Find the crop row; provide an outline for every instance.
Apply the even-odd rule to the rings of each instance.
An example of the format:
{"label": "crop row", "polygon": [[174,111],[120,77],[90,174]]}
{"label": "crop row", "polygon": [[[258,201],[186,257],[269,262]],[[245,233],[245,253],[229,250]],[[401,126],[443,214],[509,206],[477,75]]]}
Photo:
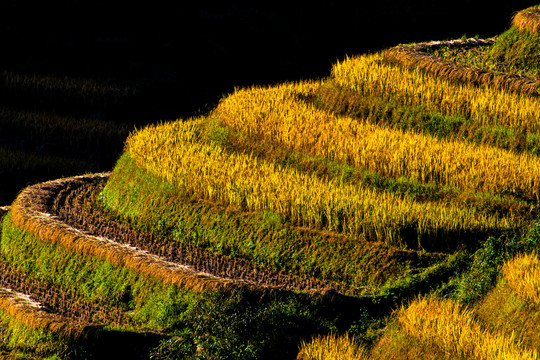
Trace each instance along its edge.
{"label": "crop row", "polygon": [[404,104],[422,106],[431,111],[462,116],[482,125],[497,125],[537,132],[540,128],[540,98],[505,91],[486,84],[479,86],[464,83],[458,84],[448,80],[437,78],[422,71],[389,64],[385,62],[385,56],[381,53],[369,55],[356,56],[335,64],[332,69],[332,76],[339,85],[369,96],[376,95],[385,99],[397,101]]}
{"label": "crop row", "polygon": [[249,284],[236,283],[232,280],[219,278],[209,274],[198,272],[187,266],[166,261],[156,256],[135,248],[127,244],[120,244],[110,239],[88,235],[52,217],[47,211],[48,205],[54,201],[55,194],[69,181],[92,181],[93,178],[106,176],[100,173],[92,176],[83,176],[69,179],[50,181],[29,187],[21,192],[11,207],[11,221],[13,225],[51,243],[61,245],[67,249],[83,255],[92,255],[99,259],[106,260],[114,265],[135,270],[153,278],[159,279],[166,283],[188,288],[193,290],[230,289],[238,287],[249,287]]}
{"label": "crop row", "polygon": [[2,272],[0,275],[0,286],[11,289],[25,294],[29,294],[36,300],[40,302],[43,306],[57,314],[70,319],[75,322],[90,324],[115,324],[120,325],[129,323],[129,320],[120,308],[112,306],[105,301],[96,300],[92,301],[84,300],[77,295],[73,289],[51,285],[33,278],[31,274],[26,274],[19,271],[4,260],[0,261],[0,268]]}
{"label": "crop row", "polygon": [[[540,153],[540,134],[520,129],[514,129],[497,126],[484,125],[478,124],[462,116],[433,112],[419,106],[401,104],[388,99],[383,99],[375,95],[367,96],[337,85],[333,79],[327,79],[312,93],[298,93],[299,99],[312,106],[338,116],[344,116],[406,132],[411,132],[425,134],[441,139],[462,141],[472,144],[489,146],[507,150],[517,153],[525,152],[534,155]],[[469,51],[459,49],[459,53]]]}
{"label": "crop row", "polygon": [[86,233],[115,240],[121,243],[125,243],[158,256],[171,262],[187,265],[198,271],[215,275],[221,278],[228,278],[269,287],[308,291],[321,291],[332,288],[332,284],[312,278],[293,276],[281,271],[273,271],[257,266],[250,262],[238,257],[233,258],[215,255],[194,245],[172,240],[166,236],[154,233],[137,230],[133,227],[116,219],[97,203],[96,198],[103,188],[106,179],[95,179],[95,182],[68,182],[57,194],[49,211],[62,221]]}
{"label": "crop row", "polygon": [[[93,324],[114,324],[121,325],[129,323],[129,319],[121,308],[110,304],[103,299],[95,299],[91,301],[80,297],[74,289],[57,284],[53,286],[36,278],[31,274],[21,271],[2,258],[0,261],[0,287],[10,289],[16,292],[27,294],[40,303],[40,307],[47,309],[62,318],[67,319],[60,321],[68,324],[64,326],[66,331],[70,331],[71,327],[68,323],[73,323],[76,329],[80,328],[82,324],[92,325]],[[0,223],[9,210],[9,207],[0,207]],[[44,321],[35,326],[48,328]],[[0,227],[0,239],[2,234]],[[53,315],[52,321],[56,321]],[[22,313],[16,316],[23,315]]]}
{"label": "crop row", "polygon": [[[15,226],[38,236],[45,241],[60,245],[82,255],[90,255],[110,262],[115,265],[131,269],[161,281],[197,291],[217,289],[226,292],[235,289],[242,289],[255,294],[263,294],[275,291],[292,290],[318,294],[323,294],[334,287],[331,283],[313,278],[302,276],[294,276],[283,272],[266,270],[240,258],[234,259],[210,254],[192,245],[182,244],[162,236],[132,229],[127,225],[115,220],[103,210],[95,206],[96,190],[102,188],[107,175],[101,174],[47,182],[27,188],[19,196],[13,204],[10,219]],[[117,313],[111,312],[113,318]]]}
{"label": "crop row", "polygon": [[[14,259],[7,243],[14,240],[13,236],[18,237],[9,224],[9,216],[4,226],[5,233],[2,239],[2,259],[0,263],[0,317],[3,348],[12,352],[44,356],[55,354],[67,359],[81,358],[82,354],[92,353],[101,358],[107,353],[122,353],[131,358],[150,346],[155,346],[163,335],[148,332],[140,333],[133,331],[136,322],[129,310],[129,299],[98,296],[87,297],[79,287],[70,282],[45,277],[40,272],[28,271],[27,267]],[[32,245],[25,247],[26,251],[33,246],[39,247],[39,251],[45,248],[34,238]],[[55,259],[49,258],[47,264],[54,273]],[[32,259],[37,264],[47,257]],[[27,251],[26,260],[31,257]],[[109,348],[114,343],[115,349]]]}
{"label": "crop row", "polygon": [[402,276],[404,269],[416,269],[420,271],[444,259],[445,255],[396,248],[381,242],[372,242],[338,233],[295,225],[279,214],[271,211],[256,212],[243,209],[237,206],[229,206],[197,196],[185,195],[183,189],[177,189],[138,166],[128,153],[122,156],[99,198],[100,203],[109,211],[141,229],[168,235],[176,241],[186,244],[193,244],[215,254],[240,258],[269,269],[279,269],[291,274],[326,279],[349,288],[360,290],[366,287],[379,286]]}
{"label": "crop row", "polygon": [[534,6],[529,8],[522,10],[516,13],[512,20],[512,25],[521,31],[527,31],[534,34],[540,34],[540,7]]}
{"label": "crop row", "polygon": [[471,84],[477,86],[485,85],[498,90],[533,96],[540,96],[540,81],[538,78],[514,74],[502,73],[488,69],[470,65],[462,65],[455,62],[431,55],[429,53],[440,47],[458,47],[469,48],[473,46],[483,47],[492,45],[494,41],[480,41],[472,39],[468,41],[454,41],[423,43],[419,43],[408,45],[400,45],[386,50],[382,52],[384,60],[390,64],[403,67],[412,71],[420,70],[438,79],[442,79],[457,83]]}
{"label": "crop row", "polygon": [[8,315],[13,317],[18,321],[31,328],[40,329],[46,329],[50,331],[58,333],[62,336],[70,338],[77,338],[82,335],[87,336],[91,326],[80,322],[74,322],[60,316],[47,312],[43,306],[24,293],[17,292],[8,288],[0,287],[0,309],[4,315]]}
{"label": "crop row", "polygon": [[[270,210],[283,215],[296,224],[329,230],[384,241],[390,244],[403,244],[405,239],[401,238],[401,230],[408,229],[418,235],[413,244],[422,238],[444,234],[454,236],[510,229],[519,224],[519,219],[509,215],[487,214],[473,208],[465,208],[441,201],[418,202],[389,193],[342,182],[338,179],[327,180],[270,162],[266,162],[248,154],[229,152],[218,146],[197,142],[200,130],[196,120],[148,127],[132,136],[127,141],[126,148],[139,166],[187,193],[255,211]],[[467,167],[462,174],[473,170]]]}
{"label": "crop row", "polygon": [[540,194],[540,162],[537,158],[525,154],[521,155],[488,146],[476,146],[462,141],[442,140],[426,135],[400,131],[344,116],[337,116],[318,109],[296,100],[298,94],[313,92],[319,84],[280,85],[271,89],[255,88],[238,91],[221,102],[216,110],[224,124],[250,137],[268,138],[291,149],[346,163],[396,178],[403,176],[422,181],[454,186],[464,190],[482,191],[500,193],[505,189],[523,192],[537,198]]}

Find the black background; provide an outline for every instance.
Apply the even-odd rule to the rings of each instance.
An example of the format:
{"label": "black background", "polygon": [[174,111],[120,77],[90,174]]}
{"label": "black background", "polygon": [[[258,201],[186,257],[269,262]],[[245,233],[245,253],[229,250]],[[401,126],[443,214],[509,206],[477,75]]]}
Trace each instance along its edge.
{"label": "black background", "polygon": [[178,113],[185,113],[212,102],[235,87],[328,76],[332,63],[349,55],[377,50],[400,43],[457,38],[464,35],[486,37],[494,36],[508,28],[513,14],[518,10],[534,5],[534,1],[506,1],[500,4],[492,1],[454,1],[450,2],[389,0],[345,2],[318,1],[309,3],[288,2],[223,2],[219,5],[202,2],[193,3],[156,1],[141,3],[110,1],[1,1],[0,38],[3,49],[0,64],[1,68],[20,71],[65,73],[76,76],[101,76],[119,78],[142,76],[167,78],[182,85],[177,88],[179,94],[185,93],[190,100],[184,102],[178,97]]}

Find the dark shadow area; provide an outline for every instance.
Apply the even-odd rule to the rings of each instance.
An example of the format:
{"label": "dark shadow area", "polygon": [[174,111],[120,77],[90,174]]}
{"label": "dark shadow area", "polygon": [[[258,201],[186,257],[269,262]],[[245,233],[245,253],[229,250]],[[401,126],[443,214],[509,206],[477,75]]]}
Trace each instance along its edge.
{"label": "dark shadow area", "polygon": [[79,344],[84,350],[83,357],[77,356],[74,358],[95,359],[129,359],[138,360],[149,359],[148,355],[151,349],[156,347],[160,342],[166,339],[165,335],[149,332],[143,332],[139,333],[135,332],[110,330],[105,330],[96,329],[93,334],[89,333],[86,339],[79,340]]}
{"label": "dark shadow area", "polygon": [[450,4],[424,0],[413,2],[386,0],[374,2],[337,3],[326,1],[291,6],[273,2],[251,3],[239,1],[218,5],[202,2],[184,4],[161,1],[140,4],[126,1],[61,1],[51,2],[6,0],[0,6],[0,155],[0,205],[8,205],[23,187],[39,181],[86,172],[110,170],[121,153],[123,141],[132,128],[155,122],[206,113],[214,108],[221,97],[239,87],[312,78],[323,78],[329,75],[332,64],[348,55],[373,51],[401,43],[457,38],[463,35],[489,37],[507,30],[514,12],[537,3],[533,1],[515,1],[498,4],[492,2],[459,0]]}

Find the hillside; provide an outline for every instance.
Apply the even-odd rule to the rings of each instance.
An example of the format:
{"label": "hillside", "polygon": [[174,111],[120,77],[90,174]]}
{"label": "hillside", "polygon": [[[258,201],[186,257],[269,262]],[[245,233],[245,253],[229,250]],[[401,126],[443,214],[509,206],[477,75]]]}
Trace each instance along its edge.
{"label": "hillside", "polygon": [[[336,61],[327,78],[234,89],[206,114],[148,125],[132,131],[122,120],[99,128],[95,122],[42,116],[43,130],[31,130],[56,135],[67,121],[102,133],[84,140],[90,149],[107,134],[113,139],[128,137],[113,170],[38,183],[22,190],[10,206],[1,208],[0,251],[0,308],[1,354],[34,358],[126,358],[359,359],[433,359],[437,358],[538,359],[538,307],[540,163],[540,81],[534,47],[539,44],[540,12],[536,6],[515,14],[511,29],[491,39],[466,39],[405,44]],[[154,78],[142,86],[95,83],[85,80],[9,77],[5,80],[8,95],[18,91],[43,95],[48,106],[79,110],[99,104],[113,113],[152,101],[152,89],[161,87]],[[70,136],[79,143],[76,128]],[[13,120],[14,128],[27,121]]]}

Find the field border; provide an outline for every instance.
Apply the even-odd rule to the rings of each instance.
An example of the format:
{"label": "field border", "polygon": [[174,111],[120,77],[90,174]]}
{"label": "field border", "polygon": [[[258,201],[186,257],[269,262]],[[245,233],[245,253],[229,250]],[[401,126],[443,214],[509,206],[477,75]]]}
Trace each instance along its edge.
{"label": "field border", "polygon": [[5,287],[0,287],[0,310],[8,315],[13,317],[16,321],[32,329],[41,329],[58,335],[64,338],[73,339],[86,339],[99,337],[98,333],[103,329],[104,325],[90,325],[86,323],[65,318],[65,317],[48,311],[38,302],[32,299],[31,296]]}
{"label": "field border", "polygon": [[536,35],[540,34],[540,6],[535,6],[522,10],[516,13],[512,19],[512,26],[516,27],[520,32],[527,31],[531,33]]}
{"label": "field border", "polygon": [[473,38],[464,40],[435,41],[410,44],[402,44],[382,51],[383,58],[387,63],[404,67],[411,70],[420,70],[438,78],[454,82],[465,83],[469,83],[478,86],[490,86],[497,89],[536,97],[540,97],[540,78],[508,73],[502,73],[487,69],[475,66],[461,65],[453,61],[439,58],[428,54],[426,50],[434,50],[443,47],[467,47],[488,46],[493,44],[495,40],[493,38],[487,39],[476,39]]}
{"label": "field border", "polygon": [[291,290],[278,286],[262,285],[245,280],[231,279],[196,270],[189,266],[168,261],[158,256],[126,244],[122,244],[108,238],[90,235],[63,222],[56,216],[48,212],[49,205],[53,202],[56,194],[69,182],[90,182],[97,178],[108,178],[111,173],[105,173],[91,174],[53,180],[28,187],[21,192],[11,206],[11,220],[14,225],[31,233],[45,241],[63,246],[70,250],[83,255],[90,255],[100,259],[108,261],[114,265],[129,268],[145,275],[167,283],[199,292],[215,290],[226,293],[231,293],[238,290],[258,296],[268,295],[272,293],[293,293],[310,297],[315,296],[356,303],[372,297],[353,297],[339,293],[333,289],[311,290]]}

